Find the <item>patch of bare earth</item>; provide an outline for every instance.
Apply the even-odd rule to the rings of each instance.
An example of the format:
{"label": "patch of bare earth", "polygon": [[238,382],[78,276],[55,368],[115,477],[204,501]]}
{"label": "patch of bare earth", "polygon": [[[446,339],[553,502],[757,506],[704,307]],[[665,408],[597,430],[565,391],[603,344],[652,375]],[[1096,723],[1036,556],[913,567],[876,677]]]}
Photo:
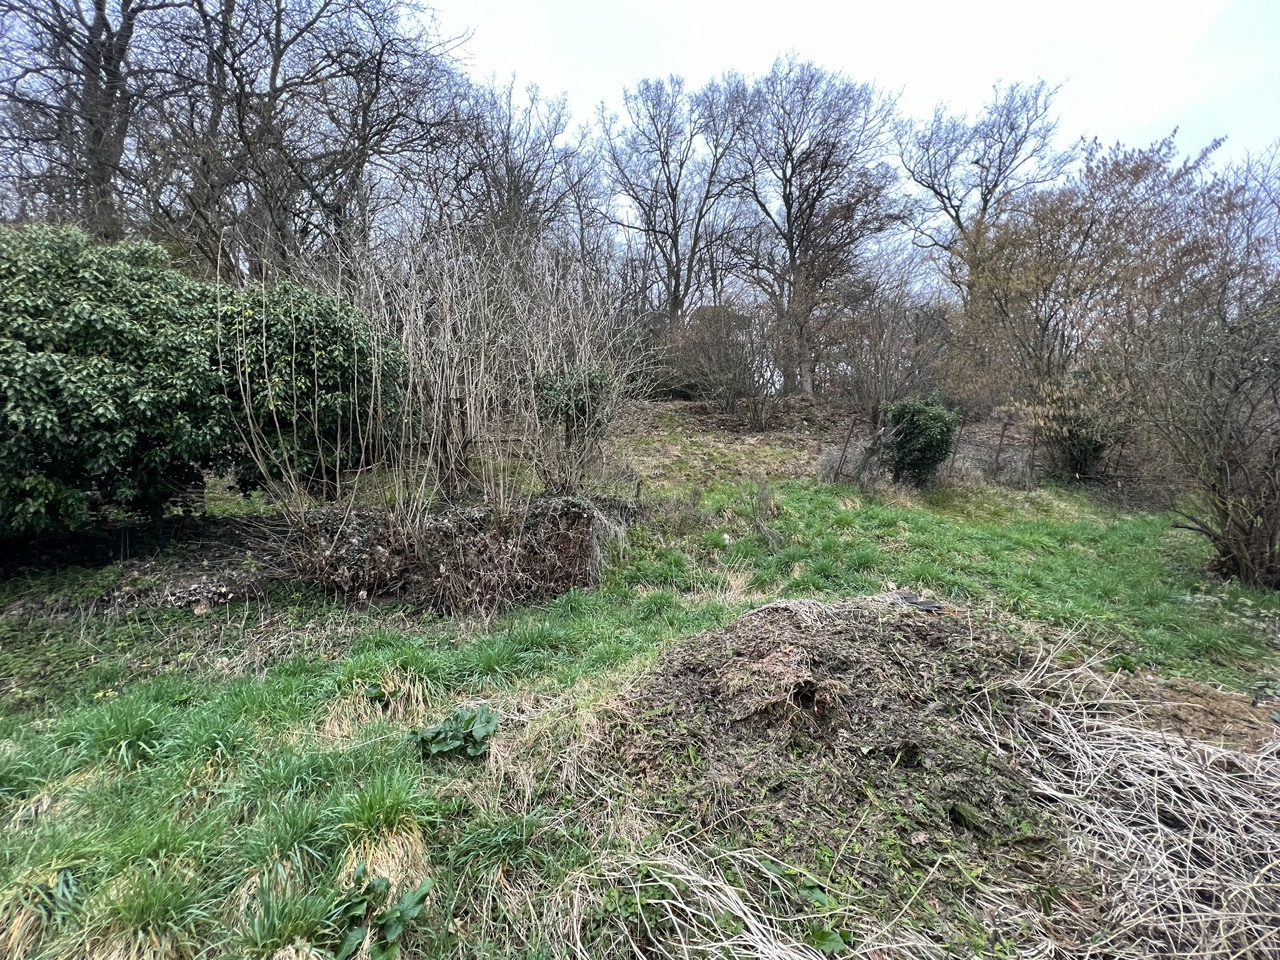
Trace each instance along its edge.
{"label": "patch of bare earth", "polygon": [[1228,692],[1198,681],[1144,673],[1136,675],[1120,674],[1107,678],[1107,682],[1115,684],[1127,707],[1126,718],[1129,722],[1152,729],[1177,742],[1202,742],[1253,751],[1262,750],[1280,735],[1280,723],[1277,705],[1259,702],[1243,694]]}

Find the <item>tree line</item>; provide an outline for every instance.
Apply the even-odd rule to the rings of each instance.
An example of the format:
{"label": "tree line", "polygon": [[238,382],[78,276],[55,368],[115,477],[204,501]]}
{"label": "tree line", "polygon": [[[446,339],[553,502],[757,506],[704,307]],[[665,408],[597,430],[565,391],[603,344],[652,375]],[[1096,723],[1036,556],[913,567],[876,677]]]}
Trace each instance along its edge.
{"label": "tree line", "polygon": [[[1136,436],[1195,484],[1202,497],[1186,521],[1215,538],[1240,540],[1280,580],[1278,491],[1280,152],[1218,165],[1213,144],[1185,157],[1171,137],[1151,145],[1060,144],[1050,87],[1043,82],[1001,85],[975,116],[940,108],[923,121],[904,118],[885,91],[790,56],[759,77],[728,72],[696,89],[677,77],[642,80],[625,92],[622,109],[575,126],[564,100],[467,78],[450,40],[420,10],[381,0],[1,0],[0,18],[0,216],[7,222],[76,223],[100,240],[143,239],[159,243],[185,272],[240,285],[294,281],[326,287],[380,317],[386,330],[405,326],[390,284],[422,293],[414,328],[430,338],[491,337],[531,313],[511,290],[529,282],[555,302],[587,303],[613,326],[608,343],[641,339],[658,363],[657,385],[670,394],[713,399],[765,423],[780,395],[840,395],[873,424],[891,402],[936,391],[970,419],[1004,410],[1028,423],[1054,470],[1084,478],[1098,471],[1106,452]],[[506,285],[492,325],[477,333],[459,313],[449,334],[420,268],[423,250],[446,251],[470,283]],[[479,387],[451,372],[450,402],[479,422],[501,407],[501,386]],[[432,443],[466,446],[470,427],[459,422]],[[564,346],[554,363],[573,366],[574,348]],[[501,269],[479,264],[499,249]],[[464,394],[490,398],[472,409]]]}

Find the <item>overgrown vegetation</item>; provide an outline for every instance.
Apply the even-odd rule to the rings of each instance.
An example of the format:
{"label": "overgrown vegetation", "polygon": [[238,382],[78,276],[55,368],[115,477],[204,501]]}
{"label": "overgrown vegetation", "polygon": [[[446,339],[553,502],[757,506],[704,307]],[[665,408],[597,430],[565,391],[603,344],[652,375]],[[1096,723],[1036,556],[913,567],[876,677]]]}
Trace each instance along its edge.
{"label": "overgrown vegetation", "polygon": [[[946,737],[970,737],[928,703],[931,697],[1022,697],[1000,657],[1033,658],[1039,641],[1077,656],[1099,654],[1116,666],[1213,677],[1260,693],[1268,689],[1276,606],[1270,593],[1203,583],[1204,549],[1161,517],[1124,517],[1072,493],[940,489],[920,496],[873,498],[806,480],[742,485],[720,480],[679,510],[658,512],[614,551],[597,591],[578,591],[488,623],[422,622],[396,607],[359,611],[287,585],[207,612],[126,605],[132,566],[7,581],[3,595],[6,669],[24,689],[46,682],[26,666],[51,636],[115,653],[111,668],[77,672],[45,702],[6,695],[0,758],[0,902],[11,955],[55,956],[111,949],[192,953],[211,948],[268,957],[284,948],[337,950],[356,935],[399,943],[402,956],[462,957],[478,943],[565,956],[576,936],[598,956],[625,956],[631,942],[682,957],[680,944],[749,943],[910,943],[910,955],[939,956],[945,945],[986,956],[1029,949],[1041,896],[1086,897],[1095,889],[1043,852],[1069,840],[993,754],[982,789],[1003,791],[997,804],[973,805],[969,789],[948,794],[933,782],[938,770],[973,777]],[[782,594],[807,601],[883,592],[887,583],[923,590],[953,605],[954,614],[860,613],[854,634],[805,631],[771,646],[770,631],[725,633],[743,674],[691,667],[728,649],[704,637],[653,659],[665,643],[729,624],[737,614]],[[1190,735],[1266,739],[1267,711],[1222,696]],[[965,878],[1006,876],[1020,869],[1020,920],[988,937],[990,885]],[[971,679],[922,682],[905,651],[947,635],[932,662]],[[711,773],[744,770],[774,791],[770,803],[740,801]],[[820,763],[818,780],[762,765],[773,739],[791,745],[786,764]],[[854,790],[827,767],[824,729],[870,791]],[[657,698],[679,710],[711,711],[703,721],[668,722],[643,705]],[[835,775],[841,799],[787,803],[791,790],[815,790]],[[740,713],[762,722],[760,745],[736,740]],[[733,687],[734,694],[706,700],[680,678]],[[910,710],[884,701],[889,664]],[[993,746],[1026,734],[998,726],[983,734]],[[651,479],[678,493],[678,462]],[[874,655],[886,663],[849,669],[838,658]],[[844,818],[853,834],[823,833],[830,817]],[[397,903],[407,916],[422,907],[395,941]],[[1138,928],[1116,917],[1116,945]],[[837,706],[864,719],[835,722]],[[983,819],[1012,802],[1007,818]]]}
{"label": "overgrown vegetation", "polygon": [[62,532],[105,522],[109,512],[155,517],[212,469],[230,471],[245,491],[295,476],[320,499],[333,499],[341,476],[386,457],[388,451],[373,447],[371,417],[397,418],[394,362],[374,364],[369,324],[344,303],[318,291],[289,286],[240,290],[194,281],[173,269],[163,248],[144,243],[100,245],[75,228],[0,228],[0,344],[7,360],[0,384],[5,422],[0,485],[0,537]]}
{"label": "overgrown vegetation", "polygon": [[[1061,151],[1046,83],[999,85],[980,113],[908,121],[876,86],[786,55],[759,77],[645,80],[576,138],[564,102],[467,80],[431,25],[361,0],[259,4],[100,4],[88,21],[70,0],[13,0],[0,39],[0,362],[0,960],[72,958],[660,958],[969,957],[1272,957],[1280,953],[1277,626],[1280,622],[1279,151],[1215,168],[1213,146],[1184,160],[1170,138],[1140,149],[1083,142]],[[1160,475],[1159,512],[1120,512],[1080,488],[1139,505]],[[706,406],[632,404],[650,387]]]}

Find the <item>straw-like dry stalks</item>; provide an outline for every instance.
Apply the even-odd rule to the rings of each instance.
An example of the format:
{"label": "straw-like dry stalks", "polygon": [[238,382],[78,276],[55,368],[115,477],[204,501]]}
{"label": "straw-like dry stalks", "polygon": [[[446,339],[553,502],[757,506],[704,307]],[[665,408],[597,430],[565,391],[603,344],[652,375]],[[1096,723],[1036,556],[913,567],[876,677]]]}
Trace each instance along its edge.
{"label": "straw-like dry stalks", "polygon": [[[910,930],[831,899],[823,906],[797,912],[785,905],[794,901],[778,864],[750,849],[701,853],[692,846],[675,843],[652,855],[620,858],[602,863],[574,879],[573,955],[581,960],[603,955],[680,960],[728,956],[761,960],[819,960],[834,947],[829,938],[844,935],[840,955],[871,960],[927,960],[944,955],[942,949]],[[822,884],[806,876],[811,897],[821,901]]]}
{"label": "straw-like dry stalks", "polygon": [[1023,676],[999,687],[969,719],[1028,778],[1042,799],[1066,825],[1076,853],[1094,865],[1099,877],[1111,877],[1112,923],[1133,945],[1111,955],[1211,958],[1280,958],[1280,738],[1255,754],[1171,736],[1141,725],[1141,705],[1102,685],[1087,667],[1063,668],[1045,658]]}

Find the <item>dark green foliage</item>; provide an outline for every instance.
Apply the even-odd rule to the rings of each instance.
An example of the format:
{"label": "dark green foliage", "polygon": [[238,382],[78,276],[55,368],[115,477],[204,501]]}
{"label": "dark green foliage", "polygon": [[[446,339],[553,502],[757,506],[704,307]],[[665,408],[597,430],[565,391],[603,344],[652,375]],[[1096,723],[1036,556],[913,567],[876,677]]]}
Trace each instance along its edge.
{"label": "dark green foliage", "polygon": [[887,448],[894,482],[905,481],[917,487],[923,486],[933,479],[937,469],[950,454],[955,440],[957,415],[935,398],[907,398],[888,405],[886,411],[891,428]]}
{"label": "dark green foliage", "polygon": [[391,883],[384,877],[368,878],[367,868],[363,864],[358,867],[351,887],[336,904],[331,917],[331,926],[342,935],[334,956],[335,960],[347,960],[355,955],[366,942],[371,960],[393,960],[398,956],[400,938],[421,913],[434,882],[429,879],[403,893],[393,905],[385,906],[391,894]]}
{"label": "dark green foliage", "polygon": [[285,284],[270,289],[256,288],[238,294],[223,309],[218,351],[228,379],[233,411],[241,418],[242,443],[233,467],[243,490],[260,485],[264,477],[302,479],[315,495],[333,496],[338,477],[345,470],[375,462],[381,455],[376,440],[378,422],[393,420],[397,414],[390,389],[396,377],[390,363],[384,371],[371,330],[361,314],[341,300],[316,290]]}
{"label": "dark green foliage", "polygon": [[420,746],[424,756],[451,755],[463,755],[474,758],[482,756],[487,752],[489,739],[496,730],[499,720],[486,704],[475,707],[464,707],[457,709],[443,724],[409,733],[410,740]]}
{"label": "dark green foliage", "polygon": [[0,537],[83,527],[95,509],[106,507],[155,513],[177,489],[199,479],[199,468],[226,444],[226,404],[220,375],[209,353],[215,321],[213,288],[170,270],[164,249],[150,244],[97,245],[78,229],[42,227],[0,229]]}
{"label": "dark green foliage", "polygon": [[568,431],[585,436],[599,438],[603,433],[606,424],[604,417],[611,391],[609,377],[602,371],[585,368],[579,368],[561,375],[542,374],[537,378],[534,390],[540,416],[543,420],[562,425]]}
{"label": "dark green foliage", "polygon": [[331,492],[341,471],[373,462],[382,455],[370,438],[378,418],[394,418],[394,368],[383,377],[368,324],[352,307],[322,292],[288,285],[237,291],[194,280],[170,268],[164,249],[144,242],[102,246],[75,228],[34,227],[0,229],[0,538],[66,531],[94,524],[105,510],[157,517],[168,499],[201,479],[204,468],[232,468],[244,489],[260,485],[266,477],[301,479],[316,493]]}

